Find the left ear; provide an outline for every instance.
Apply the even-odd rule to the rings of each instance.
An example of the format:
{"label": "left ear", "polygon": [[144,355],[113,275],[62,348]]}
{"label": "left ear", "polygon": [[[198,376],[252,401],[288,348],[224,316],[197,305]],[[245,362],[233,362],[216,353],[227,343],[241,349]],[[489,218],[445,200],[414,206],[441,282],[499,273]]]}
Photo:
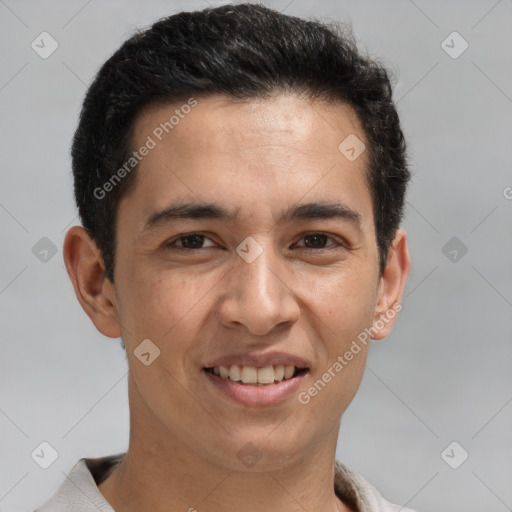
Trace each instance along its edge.
{"label": "left ear", "polygon": [[385,338],[389,333],[395,321],[397,314],[402,308],[401,301],[406,282],[410,271],[410,260],[407,243],[407,237],[406,232],[402,229],[397,229],[395,235],[392,245],[389,250],[386,266],[380,279],[376,305],[374,313],[373,325],[370,329],[372,334],[371,338],[377,340]]}

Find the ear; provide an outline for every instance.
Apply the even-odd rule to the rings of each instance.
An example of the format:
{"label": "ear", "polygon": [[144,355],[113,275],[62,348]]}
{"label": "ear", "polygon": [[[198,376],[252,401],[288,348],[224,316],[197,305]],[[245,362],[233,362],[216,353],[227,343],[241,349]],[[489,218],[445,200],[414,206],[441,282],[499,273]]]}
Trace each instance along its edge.
{"label": "ear", "polygon": [[373,326],[370,330],[372,334],[371,338],[377,340],[383,339],[389,334],[395,321],[397,314],[402,308],[401,303],[403,293],[410,270],[410,258],[408,250],[406,232],[402,229],[397,229],[395,235],[392,245],[389,250],[386,266],[380,279],[379,286],[374,314]]}
{"label": "ear", "polygon": [[67,271],[73,285],[77,299],[98,330],[106,336],[113,338],[121,337],[122,333],[116,302],[114,285],[105,277],[105,267],[99,250],[96,244],[83,227],[79,226],[73,226],[66,235],[63,247],[63,256]]}

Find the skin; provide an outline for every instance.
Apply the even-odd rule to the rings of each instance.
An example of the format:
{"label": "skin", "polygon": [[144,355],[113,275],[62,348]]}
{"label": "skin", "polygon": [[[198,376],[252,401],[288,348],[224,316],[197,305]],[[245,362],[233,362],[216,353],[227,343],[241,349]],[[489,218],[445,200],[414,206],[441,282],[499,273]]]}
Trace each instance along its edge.
{"label": "skin", "polygon": [[[282,512],[310,510],[351,511],[333,492],[334,462],[341,416],[357,392],[365,368],[368,344],[305,406],[295,396],[311,387],[360,334],[401,300],[410,267],[406,232],[398,229],[383,273],[380,277],[370,192],[366,180],[367,152],[350,162],[337,148],[350,133],[365,141],[365,137],[354,111],[342,104],[325,104],[283,93],[268,100],[237,102],[221,96],[198,97],[198,105],[140,162],[136,187],[119,203],[114,285],[104,278],[102,256],[83,228],[76,226],[68,231],[64,245],[64,261],[81,305],[101,334],[124,339],[129,366],[130,440],[126,458],[99,489],[116,511],[180,511],[192,509],[216,512],[276,510]],[[207,380],[202,369],[208,360],[231,353],[282,351],[304,357],[310,369],[296,395],[275,406],[247,407],[224,396]],[[188,219],[173,221],[145,234],[143,224],[152,213],[177,199],[215,201],[230,209],[240,208],[237,222],[214,219]],[[319,219],[277,224],[277,215],[294,204],[321,200],[342,202],[362,215],[361,229],[345,219]],[[159,105],[147,109],[136,119],[133,148],[139,148],[159,123],[168,120],[178,105]],[[148,367],[135,358],[134,350],[147,337],[162,351]],[[251,264],[244,261],[235,250],[250,235],[264,250]],[[206,236],[195,253],[179,242],[166,247],[180,235],[198,232]],[[236,453],[250,442],[261,458],[252,467],[244,465]],[[395,316],[372,339],[386,338],[394,323]],[[305,235],[325,234],[331,237],[316,243]]]}

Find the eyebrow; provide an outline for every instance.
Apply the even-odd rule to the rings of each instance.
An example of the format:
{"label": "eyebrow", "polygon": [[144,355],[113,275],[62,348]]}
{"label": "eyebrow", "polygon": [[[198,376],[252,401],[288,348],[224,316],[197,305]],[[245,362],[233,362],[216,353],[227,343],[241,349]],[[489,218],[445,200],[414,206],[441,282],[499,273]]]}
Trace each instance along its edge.
{"label": "eyebrow", "polygon": [[[234,222],[238,219],[239,208],[231,211],[216,203],[190,202],[172,203],[163,209],[152,213],[146,221],[143,228],[144,233],[155,229],[170,222],[180,219],[216,219],[225,221]],[[317,219],[338,219],[347,220],[353,223],[360,229],[362,222],[362,215],[348,206],[340,202],[312,202],[291,206],[282,212],[277,221],[278,223],[289,222],[296,222]]]}

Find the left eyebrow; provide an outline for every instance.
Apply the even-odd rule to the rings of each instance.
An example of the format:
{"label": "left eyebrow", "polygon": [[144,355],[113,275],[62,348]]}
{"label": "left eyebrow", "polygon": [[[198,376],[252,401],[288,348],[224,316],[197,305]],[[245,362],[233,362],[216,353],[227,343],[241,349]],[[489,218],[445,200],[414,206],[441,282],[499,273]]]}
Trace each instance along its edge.
{"label": "left eyebrow", "polygon": [[325,202],[312,202],[304,204],[292,206],[283,213],[277,222],[297,222],[305,220],[322,219],[338,219],[347,220],[361,227],[362,221],[362,215],[358,212],[346,205],[340,202],[331,203]]}
{"label": "left eyebrow", "polygon": [[[214,203],[192,202],[181,202],[172,204],[161,210],[152,213],[146,221],[142,231],[146,232],[178,219],[216,219],[234,222],[238,219],[239,208],[233,211],[228,210],[224,206]],[[338,219],[347,220],[353,223],[361,230],[362,215],[345,204],[338,202],[312,202],[291,206],[282,212],[277,221],[279,223],[287,222],[287,223],[318,219]]]}

